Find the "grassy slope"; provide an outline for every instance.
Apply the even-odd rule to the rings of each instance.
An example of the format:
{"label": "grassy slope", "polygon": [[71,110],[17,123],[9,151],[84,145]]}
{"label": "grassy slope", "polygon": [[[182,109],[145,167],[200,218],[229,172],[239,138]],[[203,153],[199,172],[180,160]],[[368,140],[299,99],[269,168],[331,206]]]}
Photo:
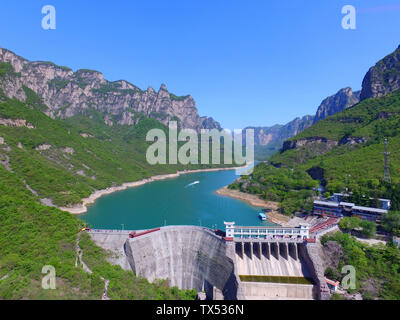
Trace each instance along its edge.
{"label": "grassy slope", "polygon": [[323,245],[326,241],[335,241],[339,243],[342,248],[344,255],[341,259],[337,270],[329,270],[329,276],[339,280],[345,275],[340,273],[343,265],[351,265],[355,267],[356,273],[356,289],[351,291],[359,291],[363,295],[364,299],[373,299],[377,297],[381,299],[396,300],[400,298],[400,251],[393,246],[375,245],[371,246],[360,242],[350,235],[339,232],[332,235],[324,235],[321,241]]}
{"label": "grassy slope", "polygon": [[[42,105],[33,99],[29,100],[27,105],[17,100],[6,99],[0,106],[0,117],[10,119],[23,119],[36,127],[32,129],[24,127],[8,127],[0,124],[0,136],[4,138],[7,146],[11,148],[10,152],[0,149],[0,156],[9,155],[12,170],[43,198],[51,198],[56,205],[62,206],[79,203],[81,199],[88,196],[96,189],[102,189],[125,182],[135,181],[158,174],[171,173],[178,170],[199,168],[208,166],[156,165],[149,165],[145,159],[146,149],[151,144],[145,141],[145,136],[148,130],[155,127],[166,129],[163,125],[153,119],[143,119],[135,127],[125,126],[116,126],[110,127],[104,124],[103,118],[100,113],[93,111],[85,115],[77,116],[64,121],[50,118],[39,110]],[[51,145],[51,149],[39,151],[37,147],[46,144]],[[62,151],[67,147],[73,148],[74,154],[69,154]],[[82,132],[94,136],[86,138],[81,136]],[[22,148],[17,147],[21,144]]]}
{"label": "grassy slope", "polygon": [[[321,167],[324,171],[324,177],[329,191],[342,191],[347,184],[353,189],[357,189],[357,186],[373,191],[382,191],[380,187],[380,181],[383,175],[383,154],[384,150],[383,141],[386,136],[389,140],[391,171],[392,180],[396,183],[400,182],[400,91],[381,98],[369,99],[345,111],[321,121],[298,135],[295,139],[318,136],[337,141],[346,136],[353,137],[363,137],[367,139],[367,143],[351,146],[345,145],[336,147],[323,155],[315,156],[314,147],[303,147],[299,149],[291,150],[275,156],[271,159],[272,162],[290,166],[296,166],[305,171],[313,167]],[[386,114],[390,117],[381,120],[381,114]],[[350,178],[346,177],[349,173]]]}
{"label": "grassy slope", "polygon": [[[394,194],[400,179],[400,92],[395,92],[384,97],[366,100],[349,109],[319,122],[290,140],[298,140],[303,138],[320,137],[339,142],[344,137],[365,137],[368,141],[362,144],[337,146],[328,151],[325,144],[311,144],[274,155],[270,160],[274,165],[280,165],[281,169],[275,169],[270,165],[262,164],[256,167],[248,185],[243,191],[260,194],[264,198],[282,201],[282,210],[289,214],[301,209],[309,208],[309,201],[304,200],[304,195],[313,196],[311,179],[307,172],[311,169],[318,169],[322,174],[323,182],[329,192],[342,192],[347,186],[352,192],[366,194],[373,197],[388,196],[395,200],[395,206],[399,205]],[[390,187],[381,182],[383,174],[383,140],[386,136],[389,140],[391,173],[394,184]],[[240,188],[240,183],[235,183],[231,187]],[[315,181],[314,186],[320,182]],[[387,118],[381,119],[386,114]]]}
{"label": "grassy slope", "polygon": [[[68,119],[64,121],[50,118],[43,113],[47,108],[33,92],[25,88],[28,98],[26,103],[6,98],[0,89],[0,119],[23,119],[36,128],[0,126],[0,137],[4,138],[5,144],[0,145],[0,160],[4,161],[8,159],[12,172],[7,171],[4,165],[0,165],[0,280],[0,298],[9,299],[100,299],[104,288],[102,277],[110,280],[108,295],[112,299],[194,299],[195,291],[185,291],[169,287],[167,281],[157,281],[151,285],[147,280],[138,278],[131,272],[124,271],[118,266],[113,266],[106,261],[106,253],[94,244],[86,234],[81,235],[80,247],[83,251],[83,260],[94,272],[91,276],[75,265],[75,244],[78,229],[84,224],[78,218],[54,208],[43,206],[35,195],[26,187],[25,182],[37,192],[40,198],[51,198],[56,205],[66,205],[78,203],[96,189],[101,189],[125,182],[138,180],[158,174],[175,172],[179,170],[206,167],[200,165],[150,166],[146,161],[144,156],[149,143],[145,142],[145,136],[148,130],[155,127],[167,130],[164,126],[153,119],[143,119],[135,127],[105,125],[101,114],[94,112]],[[43,265],[52,265],[56,268],[57,278],[57,290],[41,290],[42,269]],[[52,145],[50,149],[41,151],[35,148],[44,144]],[[73,148],[73,155],[62,151],[65,147]],[[94,136],[87,138],[81,137],[82,132]],[[78,174],[81,170],[86,176]]]}
{"label": "grassy slope", "polygon": [[[147,280],[138,278],[131,271],[124,271],[118,266],[112,266],[105,260],[106,254],[103,250],[95,246],[88,235],[84,233],[81,237],[80,246],[83,251],[83,260],[94,272],[90,275],[84,272],[81,267],[75,267],[75,245],[79,228],[84,224],[78,218],[54,208],[50,208],[40,204],[32,193],[26,189],[21,179],[16,174],[8,172],[4,167],[0,166],[0,279],[8,274],[7,278],[0,280],[0,298],[7,299],[101,299],[104,287],[104,283],[100,277],[110,279],[109,292],[110,299],[194,299],[194,291],[182,291],[175,288],[169,288],[164,280],[151,284]],[[41,270],[44,265],[51,265],[56,268],[57,284],[57,290],[42,290],[41,285],[42,277]]]}

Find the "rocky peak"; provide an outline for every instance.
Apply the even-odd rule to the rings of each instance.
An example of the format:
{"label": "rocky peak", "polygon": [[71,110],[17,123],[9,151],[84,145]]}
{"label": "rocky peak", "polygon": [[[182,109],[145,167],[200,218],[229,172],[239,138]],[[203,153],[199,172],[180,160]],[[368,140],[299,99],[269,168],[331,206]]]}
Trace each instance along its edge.
{"label": "rocky peak", "polygon": [[318,108],[314,119],[314,123],[315,123],[327,117],[335,114],[351,107],[356,104],[360,101],[360,91],[353,92],[349,86],[340,90],[335,94],[323,100]]}
{"label": "rocky peak", "polygon": [[362,100],[369,98],[379,97],[400,89],[400,45],[393,53],[387,56],[378,62],[375,66],[370,68],[363,80],[362,86],[361,99]]}
{"label": "rocky peak", "polygon": [[[204,117],[200,118],[194,99],[189,95],[180,97],[168,92],[166,85],[162,84],[158,93],[150,86],[144,91],[124,80],[120,80],[112,82],[106,80],[101,72],[87,69],[81,69],[75,72],[68,68],[55,65],[54,63],[41,61],[31,62],[5,49],[0,48],[0,62],[9,62],[17,74],[0,80],[0,87],[9,98],[16,98],[25,102],[26,96],[24,87],[31,89],[39,96],[48,107],[46,114],[52,117],[66,118],[81,114],[85,114],[86,110],[92,108],[104,114],[104,120],[106,124],[135,125],[134,116],[138,113],[154,118],[167,125],[170,119],[178,119],[182,128],[191,128],[197,130],[204,128],[211,128],[220,127],[218,123],[211,118]],[[117,123],[113,123],[113,119],[117,119]]]}

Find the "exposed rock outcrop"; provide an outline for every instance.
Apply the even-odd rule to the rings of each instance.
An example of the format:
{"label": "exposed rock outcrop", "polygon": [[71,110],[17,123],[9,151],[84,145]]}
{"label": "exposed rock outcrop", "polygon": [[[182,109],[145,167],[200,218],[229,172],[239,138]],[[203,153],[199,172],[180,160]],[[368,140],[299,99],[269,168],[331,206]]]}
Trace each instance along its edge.
{"label": "exposed rock outcrop", "polygon": [[[284,141],[291,138],[295,136],[309,127],[313,124],[313,116],[308,115],[301,118],[297,118],[290,122],[284,125],[275,125],[271,127],[248,127],[244,129],[254,129],[254,140],[256,157],[259,156],[268,156],[279,150],[282,146]],[[243,144],[245,144],[245,130],[243,133]]]}
{"label": "exposed rock outcrop", "polygon": [[[280,141],[282,142],[293,137],[312,125],[313,121],[313,116],[305,116],[302,118],[297,118],[290,122],[284,125],[275,125],[271,127],[248,127],[244,129],[254,129],[254,141],[255,145],[266,146],[272,142]],[[245,138],[245,132],[244,135]]]}
{"label": "exposed rock outcrop", "polygon": [[157,93],[151,86],[145,91],[123,80],[111,82],[107,81],[100,72],[84,69],[74,72],[69,68],[61,67],[49,62],[31,62],[19,56],[8,50],[0,48],[0,62],[10,63],[14,70],[13,74],[0,81],[0,87],[8,98],[16,98],[23,101],[27,99],[24,86],[32,90],[41,98],[48,109],[45,113],[52,117],[68,118],[80,114],[84,114],[89,109],[94,109],[104,114],[104,120],[106,124],[135,125],[134,119],[143,116],[154,118],[165,124],[172,120],[179,120],[181,127],[199,130],[203,128],[220,128],[220,124],[211,118],[199,116],[194,99],[189,95],[180,98],[169,92],[163,83]]}
{"label": "exposed rock outcrop", "polygon": [[0,125],[3,125],[13,127],[26,127],[29,129],[33,129],[35,128],[32,124],[28,123],[27,122],[25,119],[12,119],[0,118]]}
{"label": "exposed rock outcrop", "polygon": [[338,145],[338,141],[330,140],[326,138],[322,137],[308,137],[306,138],[305,138],[294,140],[285,141],[282,149],[282,153],[288,150],[295,149],[302,147],[307,146],[314,144],[314,145],[318,144],[322,144],[326,145],[326,149],[330,149],[329,150]]}
{"label": "exposed rock outcrop", "polygon": [[51,145],[47,144],[42,144],[36,147],[37,152],[38,151],[43,151],[47,150],[51,148]]}
{"label": "exposed rock outcrop", "polygon": [[369,98],[380,97],[389,93],[400,89],[400,45],[393,53],[387,56],[378,62],[375,66],[370,68],[368,72],[363,79],[361,96],[361,100]]}
{"label": "exposed rock outcrop", "polygon": [[367,138],[363,137],[355,137],[345,136],[339,141],[339,145],[352,145],[365,143],[367,142]]}
{"label": "exposed rock outcrop", "polygon": [[318,108],[316,114],[314,118],[314,123],[315,123],[329,116],[333,115],[346,109],[351,107],[356,104],[360,101],[360,91],[353,92],[351,88],[347,87],[338,91],[336,94],[329,97],[323,100],[321,104]]}

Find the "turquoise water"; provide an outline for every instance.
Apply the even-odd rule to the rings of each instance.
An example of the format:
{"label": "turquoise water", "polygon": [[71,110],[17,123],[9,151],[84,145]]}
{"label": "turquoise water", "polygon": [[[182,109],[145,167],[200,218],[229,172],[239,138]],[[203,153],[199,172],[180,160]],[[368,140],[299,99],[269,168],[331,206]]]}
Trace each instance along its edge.
{"label": "turquoise water", "polygon": [[[87,221],[92,228],[117,229],[142,229],[158,227],[166,225],[199,225],[224,229],[224,221],[235,221],[237,225],[249,225],[254,226],[271,224],[258,218],[259,209],[244,202],[215,194],[216,190],[233,182],[237,177],[233,169],[228,171],[204,172],[182,175],[177,178],[154,182],[101,197],[92,205],[88,207],[88,212],[80,216],[83,220]],[[194,181],[199,181],[199,183],[191,185]]]}

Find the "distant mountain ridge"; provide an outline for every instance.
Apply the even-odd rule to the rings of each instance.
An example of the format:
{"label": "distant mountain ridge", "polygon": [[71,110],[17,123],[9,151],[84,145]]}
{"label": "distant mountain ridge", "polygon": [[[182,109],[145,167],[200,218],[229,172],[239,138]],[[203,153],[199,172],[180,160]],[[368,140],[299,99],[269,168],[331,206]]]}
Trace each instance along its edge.
{"label": "distant mountain ridge", "polygon": [[314,117],[309,115],[301,118],[297,118],[288,123],[284,125],[275,125],[271,127],[248,127],[244,129],[253,129],[254,133],[255,155],[257,159],[264,159],[270,156],[282,147],[283,141],[289,139],[307,128],[312,125]]}
{"label": "distant mountain ridge", "polygon": [[7,97],[25,101],[27,97],[24,88],[26,87],[32,90],[41,97],[48,109],[43,111],[52,118],[69,118],[76,115],[83,114],[89,109],[100,111],[104,116],[105,123],[110,126],[117,124],[122,125],[135,125],[143,117],[153,118],[164,124],[172,120],[178,120],[181,127],[199,130],[204,128],[208,129],[221,128],[220,124],[212,118],[199,116],[194,99],[189,95],[179,97],[169,92],[163,83],[157,93],[152,87],[142,90],[136,86],[124,80],[111,82],[104,79],[102,73],[93,70],[83,69],[74,72],[67,67],[61,67],[49,62],[31,62],[4,48],[0,48],[0,62],[9,63],[14,70],[15,75],[0,83],[0,87]]}
{"label": "distant mountain ridge", "polygon": [[260,160],[267,158],[282,147],[284,141],[295,136],[312,125],[328,117],[336,114],[353,106],[366,99],[380,97],[400,89],[400,45],[395,51],[377,62],[375,66],[371,67],[363,79],[361,91],[353,91],[349,86],[340,90],[335,94],[323,100],[317,110],[312,122],[309,121],[311,116],[296,119],[283,126],[277,125],[270,127],[252,127],[255,131],[255,143],[256,157]]}
{"label": "distant mountain ridge", "polygon": [[316,114],[314,118],[314,123],[315,123],[329,116],[333,115],[337,113],[353,106],[360,101],[360,95],[361,91],[355,91],[354,93],[350,87],[345,88],[340,90],[335,94],[323,100],[317,110]]}
{"label": "distant mountain ridge", "polygon": [[360,91],[353,92],[349,86],[340,90],[335,94],[323,100],[317,110],[315,116],[307,115],[301,118],[297,118],[284,125],[275,125],[271,127],[247,127],[255,130],[255,154],[257,159],[262,160],[267,158],[283,147],[284,141],[290,139],[308,128],[317,122],[327,117],[349,108],[360,102]]}

